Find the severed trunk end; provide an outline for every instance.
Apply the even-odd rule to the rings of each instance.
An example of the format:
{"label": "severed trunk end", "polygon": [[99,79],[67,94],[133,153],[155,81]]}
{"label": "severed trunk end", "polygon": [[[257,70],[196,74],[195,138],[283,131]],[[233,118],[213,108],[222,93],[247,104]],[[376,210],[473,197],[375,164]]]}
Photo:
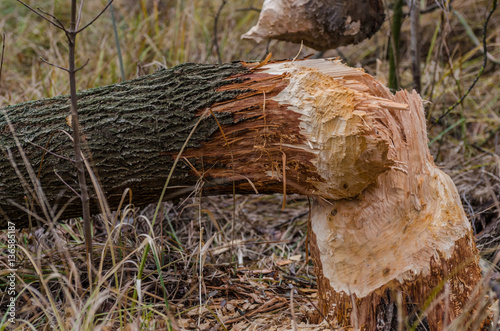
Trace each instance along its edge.
{"label": "severed trunk end", "polygon": [[[316,200],[311,216],[311,252],[318,280],[319,308],[324,316],[342,326],[348,326],[364,330],[394,330],[411,329],[442,330],[460,315],[467,318],[472,312],[474,300],[480,292],[477,286],[481,278],[478,254],[470,227],[454,184],[449,177],[435,166],[428,148],[423,106],[419,94],[400,91],[394,97],[387,92],[384,97],[409,106],[407,111],[388,111],[392,119],[379,119],[385,123],[390,123],[391,138],[395,152],[395,166],[379,176],[376,182],[353,199],[328,200]],[[380,87],[376,82],[369,88]]]}

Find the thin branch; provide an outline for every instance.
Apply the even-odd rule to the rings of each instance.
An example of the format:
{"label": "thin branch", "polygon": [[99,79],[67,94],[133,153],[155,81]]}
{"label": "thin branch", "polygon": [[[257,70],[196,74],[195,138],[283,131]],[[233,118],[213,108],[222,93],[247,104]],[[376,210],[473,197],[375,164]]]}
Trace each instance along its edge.
{"label": "thin branch", "polygon": [[[44,147],[30,141],[25,141],[28,143],[36,147],[41,149],[47,153],[52,155],[56,157],[73,163],[74,161],[74,160],[58,154],[51,151]],[[39,177],[38,175],[37,177]]]}
{"label": "thin branch", "polygon": [[37,6],[37,10],[42,13],[54,19],[60,27],[59,28],[65,31],[66,31],[66,28],[65,28],[63,23],[55,16],[45,11],[38,7]]}
{"label": "thin branch", "polygon": [[1,87],[1,82],[3,67],[4,58],[5,44],[5,33],[3,33],[2,46],[2,50],[0,64],[0,85]]}
{"label": "thin branch", "polygon": [[41,60],[47,64],[51,66],[55,67],[64,71],[69,72],[69,69],[59,66],[49,62],[43,58],[41,56],[40,58]]}
{"label": "thin branch", "polygon": [[429,130],[431,129],[439,122],[445,117],[453,110],[462,103],[472,90],[475,86],[479,79],[483,74],[487,64],[488,59],[487,44],[486,40],[487,28],[490,19],[493,13],[497,7],[497,0],[492,0],[492,7],[484,23],[483,28],[482,42],[483,44],[483,64],[470,87],[469,88],[456,103],[449,107],[444,114],[434,121],[434,123],[430,126]]}
{"label": "thin branch", "polygon": [[61,30],[65,31],[65,28],[61,26],[60,26],[51,20],[47,18],[28,5],[20,0],[16,0],[20,3],[40,17],[48,22],[57,28]]}
{"label": "thin branch", "polygon": [[86,64],[84,64],[75,70],[75,73],[82,69],[83,68],[89,63],[90,58],[88,58],[86,62],[84,63]]}
{"label": "thin branch", "polygon": [[81,195],[74,189],[65,181],[64,180],[57,172],[58,171],[54,171],[54,173],[61,181],[65,186],[69,188],[72,192],[76,194],[77,197],[81,199]]}
{"label": "thin branch", "polygon": [[115,0],[112,0],[108,2],[108,3],[105,7],[95,18],[82,28],[76,31],[75,33],[77,34],[83,31],[84,30],[96,21],[107,9],[113,2]]}
{"label": "thin branch", "polygon": [[222,63],[222,59],[218,42],[218,39],[217,34],[218,30],[217,25],[218,27],[218,21],[223,8],[226,5],[227,1],[225,0],[223,0],[220,6],[214,19],[214,37],[213,42],[216,49],[217,54],[219,63]]}

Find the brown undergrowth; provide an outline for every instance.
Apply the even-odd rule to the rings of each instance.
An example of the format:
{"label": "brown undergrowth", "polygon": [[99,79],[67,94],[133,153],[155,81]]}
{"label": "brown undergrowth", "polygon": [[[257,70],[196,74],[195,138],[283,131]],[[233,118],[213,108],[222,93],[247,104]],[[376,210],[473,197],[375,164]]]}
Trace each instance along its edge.
{"label": "brown undergrowth", "polygon": [[[120,216],[112,234],[118,265],[114,266],[105,248],[109,237],[101,217],[94,218],[94,251],[104,253],[94,262],[103,286],[94,293],[87,293],[88,281],[85,270],[83,237],[80,224],[75,221],[59,225],[51,229],[38,229],[31,233],[22,230],[15,239],[24,249],[19,251],[18,282],[23,282],[18,300],[17,317],[25,327],[31,325],[38,329],[56,326],[50,308],[60,313],[66,329],[87,329],[91,326],[96,330],[133,329],[167,329],[170,320],[172,329],[195,329],[208,330],[245,328],[249,326],[270,329],[289,329],[292,322],[307,323],[307,316],[315,312],[316,284],[311,264],[306,262],[305,248],[307,239],[308,200],[301,196],[288,197],[287,208],[276,215],[282,203],[282,196],[237,196],[235,235],[232,234],[232,197],[193,198],[177,202],[163,204],[159,221],[154,227],[153,235],[149,237],[150,219],[154,211],[151,207],[141,211],[128,206]],[[156,252],[147,258],[142,283],[137,283],[135,276],[146,237]],[[140,286],[136,312],[129,308],[131,292]],[[55,303],[53,308],[46,300],[45,287],[51,291]],[[119,285],[108,273],[117,267]],[[35,279],[46,278],[46,287]],[[4,267],[7,263],[4,255],[0,260]],[[160,276],[166,286],[161,287]]]}

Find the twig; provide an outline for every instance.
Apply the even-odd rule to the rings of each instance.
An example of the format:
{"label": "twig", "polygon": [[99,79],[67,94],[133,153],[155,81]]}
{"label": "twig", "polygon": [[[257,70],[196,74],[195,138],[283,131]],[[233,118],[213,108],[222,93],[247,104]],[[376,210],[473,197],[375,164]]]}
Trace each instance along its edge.
{"label": "twig", "polygon": [[64,71],[69,72],[69,70],[68,69],[54,64],[49,62],[43,58],[41,56],[40,59],[47,64],[51,66],[55,67]]}
{"label": "twig", "polygon": [[296,293],[301,297],[301,298],[306,300],[310,304],[313,306],[313,307],[319,314],[324,321],[326,321],[329,326],[331,330],[335,330],[335,329],[331,323],[322,312],[311,300],[307,295],[303,295],[299,292]]}
{"label": "twig", "polygon": [[[45,147],[39,145],[30,141],[28,141],[26,142],[36,147],[41,149],[45,152],[50,154],[56,157],[70,162],[74,162],[74,160],[64,156],[60,155],[49,150]],[[39,169],[37,176],[37,178],[39,178],[40,172],[41,169]],[[43,158],[42,161],[43,163]]]}
{"label": "twig", "polygon": [[65,30],[65,28],[62,22],[53,15],[42,10],[41,8],[37,7],[37,10],[42,13],[54,19],[60,27],[60,29]]}
{"label": "twig", "polygon": [[67,187],[81,199],[81,195],[74,189],[65,181],[64,180],[57,172],[58,171],[54,171],[54,174],[60,179],[63,184]]}
{"label": "twig", "polygon": [[420,21],[420,1],[416,0],[408,0],[410,9],[411,33],[411,53],[412,65],[413,83],[413,87],[419,94],[421,90],[420,56]]}
{"label": "twig", "polygon": [[225,321],[223,322],[227,325],[230,324],[235,323],[249,317],[256,315],[256,314],[265,312],[280,308],[286,305],[288,303],[285,301],[281,301],[281,299],[277,297],[275,297],[269,301],[265,303],[260,307],[246,314],[236,318]]}
{"label": "twig", "polygon": [[88,63],[90,59],[89,57],[86,62],[81,66],[79,68],[75,69],[75,73],[84,68]]}
{"label": "twig", "polygon": [[3,33],[2,46],[2,50],[0,64],[0,85],[1,87],[1,82],[3,67],[4,58],[5,44],[5,33]]}
{"label": "twig", "polygon": [[222,63],[222,59],[219,47],[217,34],[218,30],[217,27],[219,18],[223,8],[226,5],[227,1],[228,0],[223,0],[220,6],[214,19],[214,37],[213,42],[216,49],[217,54],[219,63]]}
{"label": "twig", "polygon": [[76,34],[80,33],[96,21],[107,9],[112,4],[114,0],[110,0],[103,10],[92,20],[86,25],[82,28],[76,31]]}
{"label": "twig", "polygon": [[51,20],[47,18],[28,5],[20,0],[16,0],[31,11],[57,28],[64,31],[65,29],[64,27],[57,24]]}
{"label": "twig", "polygon": [[470,87],[469,88],[456,103],[449,107],[444,114],[434,121],[434,123],[430,126],[429,130],[431,129],[446,116],[459,105],[462,103],[472,90],[482,75],[486,67],[488,59],[487,44],[486,40],[487,28],[490,19],[493,13],[497,7],[497,0],[492,0],[492,6],[486,19],[483,26],[483,33],[482,37],[483,49],[483,64]]}

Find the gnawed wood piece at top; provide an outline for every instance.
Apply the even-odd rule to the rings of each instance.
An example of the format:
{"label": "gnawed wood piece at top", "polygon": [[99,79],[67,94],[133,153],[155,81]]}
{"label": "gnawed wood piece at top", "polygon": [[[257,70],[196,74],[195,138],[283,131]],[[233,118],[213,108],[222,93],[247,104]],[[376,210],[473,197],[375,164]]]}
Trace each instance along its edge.
{"label": "gnawed wood piece at top", "polygon": [[384,8],[381,0],[356,1],[338,0],[331,1],[323,0],[264,0],[258,23],[253,28],[241,37],[259,42],[269,39],[275,39],[300,43],[318,50],[324,50],[333,49],[341,46],[358,43],[371,36],[378,31],[384,21]]}

